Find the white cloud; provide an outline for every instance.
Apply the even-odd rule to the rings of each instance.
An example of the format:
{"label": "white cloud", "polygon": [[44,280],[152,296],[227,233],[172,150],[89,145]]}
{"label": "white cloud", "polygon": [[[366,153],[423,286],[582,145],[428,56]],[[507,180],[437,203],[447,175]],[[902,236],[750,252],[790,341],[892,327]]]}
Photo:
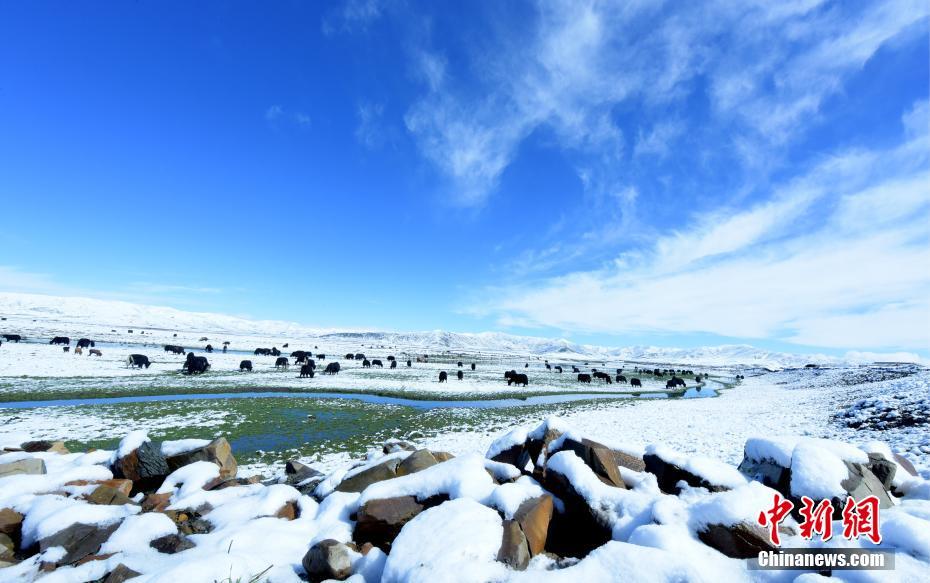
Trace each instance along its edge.
{"label": "white cloud", "polygon": [[356,140],[361,144],[370,149],[379,148],[384,142],[385,138],[384,131],[382,127],[382,118],[384,110],[384,105],[380,103],[365,102],[358,105],[356,113],[357,121],[357,125],[355,133]]}
{"label": "white cloud", "polygon": [[696,227],[688,233],[660,236],[653,249],[623,256],[614,264],[600,269],[571,273],[526,284],[489,290],[490,301],[483,297],[484,307],[508,320],[556,328],[604,333],[645,332],[700,332],[747,338],[774,338],[802,344],[857,349],[930,349],[930,153],[930,140],[925,135],[887,152],[851,152],[828,159],[805,176],[791,182],[770,200],[724,218],[723,211],[705,220],[688,221]]}
{"label": "white cloud", "polygon": [[322,30],[324,34],[331,35],[340,32],[350,33],[358,31],[365,32],[369,26],[378,20],[382,15],[385,7],[380,0],[346,0],[343,4],[324,18],[322,22]]}
{"label": "white cloud", "polygon": [[265,119],[270,122],[275,121],[283,115],[283,108],[279,105],[275,104],[270,106],[265,112]]}
{"label": "white cloud", "polygon": [[[496,187],[524,140],[541,126],[555,133],[558,147],[616,165],[623,150],[624,132],[612,118],[615,106],[632,101],[645,110],[672,106],[694,89],[693,78],[707,77],[716,122],[729,129],[733,148],[750,168],[766,168],[777,160],[770,149],[783,147],[813,124],[825,99],[840,90],[845,79],[860,69],[879,48],[930,12],[924,1],[906,0],[867,4],[860,14],[845,6],[826,7],[816,0],[788,2],[729,2],[656,4],[651,2],[539,2],[536,15],[517,31],[508,28],[508,38],[490,37],[483,52],[474,55],[465,72],[475,73],[477,85],[447,82],[457,71],[450,71],[447,61],[429,50],[414,51],[413,59],[428,91],[407,111],[407,126],[424,154],[451,183],[456,201],[479,206]],[[665,156],[676,138],[688,130],[684,121],[663,121],[637,137],[634,154]]]}

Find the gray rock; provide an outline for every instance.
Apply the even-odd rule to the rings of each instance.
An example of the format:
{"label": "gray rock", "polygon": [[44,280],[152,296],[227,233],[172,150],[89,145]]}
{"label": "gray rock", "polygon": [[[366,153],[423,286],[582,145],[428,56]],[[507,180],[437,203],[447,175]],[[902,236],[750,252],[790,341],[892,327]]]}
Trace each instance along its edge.
{"label": "gray rock", "polygon": [[12,462],[0,464],[0,478],[12,475],[23,474],[29,474],[34,475],[47,473],[44,461],[38,458],[27,458]]}
{"label": "gray rock", "polygon": [[168,465],[160,450],[160,446],[151,442],[144,442],[141,446],[115,461],[112,468],[115,478],[124,478],[134,481],[134,491],[148,491],[156,489],[170,472]]}
{"label": "gray rock", "polygon": [[439,463],[430,451],[425,449],[421,449],[412,453],[399,464],[396,469],[396,475],[401,476],[415,473]]}
{"label": "gray rock", "polygon": [[64,548],[66,552],[65,556],[56,563],[62,565],[72,564],[89,555],[95,554],[101,546],[118,527],[120,523],[116,522],[105,526],[76,523],[54,534],[39,541],[39,548],[41,552],[49,548],[59,546]]}
{"label": "gray rock", "polygon": [[786,497],[790,497],[791,470],[778,464],[774,460],[768,459],[756,460],[745,457],[737,468],[743,475],[752,480],[757,481],[769,487],[774,489]]}
{"label": "gray rock", "polygon": [[343,580],[351,575],[351,557],[348,546],[333,539],[327,539],[317,543],[310,548],[303,558],[302,563],[310,581],[315,583],[329,579]]}
{"label": "gray rock", "polygon": [[490,458],[495,461],[512,465],[523,471],[530,459],[530,455],[524,444],[520,443],[500,452],[496,455]]}
{"label": "gray rock", "polygon": [[518,522],[514,520],[503,520],[503,534],[502,543],[497,556],[497,560],[504,563],[517,570],[525,570],[530,560],[530,554],[525,536]]}
{"label": "gray rock", "polygon": [[711,492],[719,492],[729,490],[728,486],[710,483],[702,477],[692,473],[654,454],[645,454],[644,459],[646,471],[655,475],[660,489],[665,493],[674,494],[680,493],[680,489],[677,485],[680,481],[684,481],[692,487],[699,487],[704,488]]}
{"label": "gray rock", "polygon": [[179,534],[172,534],[154,539],[150,542],[150,546],[161,553],[169,554],[173,554],[196,547],[186,536]]}
{"label": "gray rock", "polygon": [[361,492],[371,484],[397,477],[396,468],[399,463],[397,459],[390,459],[371,467],[343,480],[335,489],[342,492]]}
{"label": "gray rock", "polygon": [[[849,472],[849,477],[840,484],[847,491],[848,495],[859,501],[866,497],[873,495],[879,499],[879,508],[892,508],[894,504],[882,483],[865,465],[856,463],[844,462]],[[834,518],[841,518],[841,506],[834,514]]]}
{"label": "gray rock", "polygon": [[916,469],[910,461],[906,458],[898,454],[893,453],[894,461],[903,469],[908,473],[913,476],[918,476]]}
{"label": "gray rock", "polygon": [[622,467],[639,472],[645,471],[645,463],[641,457],[634,456],[627,453],[616,450],[612,450],[614,460],[616,465]]}
{"label": "gray rock", "polygon": [[740,559],[756,558],[761,551],[775,550],[777,548],[771,542],[767,531],[754,524],[744,522],[733,525],[724,525],[716,524],[707,526],[698,532],[698,538],[707,545],[719,551],[728,557]]}
{"label": "gray rock", "polygon": [[896,473],[897,465],[891,461],[887,460],[882,454],[878,453],[868,453],[869,462],[866,467],[877,477],[886,491],[892,490],[892,483]]}

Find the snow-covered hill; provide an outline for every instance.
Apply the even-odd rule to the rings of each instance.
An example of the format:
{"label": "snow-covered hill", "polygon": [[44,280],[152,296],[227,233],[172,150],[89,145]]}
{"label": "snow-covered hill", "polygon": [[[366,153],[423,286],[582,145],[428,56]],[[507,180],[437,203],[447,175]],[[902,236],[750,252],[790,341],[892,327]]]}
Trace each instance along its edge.
{"label": "snow-covered hill", "polygon": [[166,338],[219,334],[275,341],[308,341],[315,338],[365,344],[380,344],[436,351],[486,352],[533,355],[561,360],[618,360],[649,363],[672,363],[711,366],[731,366],[742,365],[772,368],[799,367],[811,362],[822,364],[839,364],[843,362],[870,362],[874,360],[916,361],[917,357],[908,354],[882,355],[867,353],[851,353],[842,359],[821,355],[783,353],[764,350],[746,344],[682,349],[650,346],[634,346],[615,348],[575,343],[568,340],[514,335],[499,332],[457,333],[438,330],[422,332],[355,331],[315,328],[288,321],[256,320],[222,314],[184,311],[169,307],[144,305],[121,301],[0,292],[0,315],[7,320],[0,323],[2,333],[27,333],[40,334],[56,331],[108,331],[112,328],[146,329],[154,342]]}

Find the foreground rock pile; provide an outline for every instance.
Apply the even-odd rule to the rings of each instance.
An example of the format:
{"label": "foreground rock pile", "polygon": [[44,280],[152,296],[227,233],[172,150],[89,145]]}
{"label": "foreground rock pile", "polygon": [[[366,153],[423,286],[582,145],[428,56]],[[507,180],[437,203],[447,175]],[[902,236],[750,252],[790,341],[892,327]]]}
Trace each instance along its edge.
{"label": "foreground rock pile", "polygon": [[[930,575],[930,485],[906,459],[877,442],[859,447],[831,441],[801,438],[749,439],[739,468],[706,457],[687,456],[657,444],[640,450],[598,443],[552,419],[532,429],[516,429],[496,440],[485,454],[454,455],[392,440],[361,462],[326,475],[294,459],[286,464],[284,476],[269,480],[237,477],[237,463],[225,438],[154,443],[142,432],[129,433],[115,452],[69,453],[62,442],[31,442],[0,456],[0,580],[97,581],[319,581],[330,579],[361,581],[496,581],[546,578],[572,580],[752,580],[762,577],[742,560],[775,547],[755,517],[770,506],[775,492],[800,506],[801,496],[831,500],[837,521],[847,497],[877,496],[882,510],[883,548],[897,549],[897,575],[919,577]],[[801,547],[813,544],[799,535],[797,512],[780,525],[782,546]],[[868,542],[837,540],[837,544],[868,547]]]}

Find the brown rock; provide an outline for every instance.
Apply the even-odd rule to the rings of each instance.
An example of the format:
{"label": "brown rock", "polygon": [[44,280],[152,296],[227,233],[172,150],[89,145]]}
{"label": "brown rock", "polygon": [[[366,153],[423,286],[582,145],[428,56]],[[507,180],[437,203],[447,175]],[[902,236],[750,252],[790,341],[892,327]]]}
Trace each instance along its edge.
{"label": "brown rock", "polygon": [[358,510],[353,538],[356,543],[361,544],[369,542],[384,551],[389,552],[391,544],[404,525],[426,508],[412,496],[403,496],[394,498],[368,501]]}
{"label": "brown rock", "polygon": [[171,492],[167,492],[165,493],[152,493],[147,495],[142,499],[141,506],[143,512],[164,512],[170,504]]}
{"label": "brown rock", "polygon": [[178,454],[167,458],[168,468],[172,471],[196,461],[210,461],[217,464],[220,468],[220,477],[226,479],[235,478],[237,471],[237,462],[231,451],[231,446],[225,438],[219,437],[203,447]]}
{"label": "brown rock", "polygon": [[299,507],[295,501],[291,501],[284,504],[275,514],[276,517],[285,519],[286,520],[293,520],[299,517]]}
{"label": "brown rock", "polygon": [[123,583],[128,580],[142,575],[121,563],[117,567],[112,570],[104,580],[103,583]]}
{"label": "brown rock", "polygon": [[616,461],[616,453],[600,443],[583,438],[580,442],[573,439],[564,439],[557,451],[572,451],[590,467],[602,482],[615,487],[625,488],[625,484],[620,475]]}
{"label": "brown rock", "polygon": [[551,519],[546,540],[546,550],[563,557],[584,557],[591,551],[612,539],[611,520],[597,509],[592,509],[582,495],[576,491],[571,481],[567,477],[547,467],[543,477],[543,487],[563,502],[564,511],[553,513]]}
{"label": "brown rock", "polygon": [[371,484],[397,477],[396,468],[399,462],[395,459],[390,459],[369,468],[344,479],[335,489],[342,492],[361,492]]}
{"label": "brown rock", "polygon": [[776,550],[776,546],[771,543],[768,532],[757,525],[745,522],[732,525],[709,525],[697,533],[700,540],[709,546],[732,558],[744,559],[755,558],[762,551]]}
{"label": "brown rock", "polygon": [[194,547],[195,545],[185,536],[181,534],[172,534],[161,537],[155,539],[150,542],[150,546],[161,553],[170,554],[174,554]]}
{"label": "brown rock", "polygon": [[412,453],[399,464],[396,469],[396,476],[402,476],[412,474],[437,464],[439,463],[430,451],[425,449],[421,449]]}
{"label": "brown rock", "polygon": [[111,487],[129,497],[133,484],[131,480],[125,479],[110,479],[108,480],[76,480],[70,481],[64,484],[66,486],[78,486],[99,485]]}
{"label": "brown rock", "polygon": [[642,458],[623,452],[616,450],[612,450],[614,461],[617,466],[623,467],[634,471],[641,472],[645,471],[645,463]]}
{"label": "brown rock", "polygon": [[13,540],[9,535],[0,532],[0,561],[5,561],[10,562],[15,560],[15,555],[16,545]]}
{"label": "brown rock", "polygon": [[530,552],[528,548],[527,541],[520,527],[519,523],[514,520],[503,520],[503,536],[501,545],[496,559],[517,570],[525,570],[530,560]]}
{"label": "brown rock", "polygon": [[108,505],[113,505],[136,504],[126,494],[112,487],[104,485],[99,485],[92,493],[85,498],[90,504]]}
{"label": "brown rock", "polygon": [[431,451],[434,458],[440,463],[450,460],[456,458],[452,453],[443,451]]}
{"label": "brown rock", "polygon": [[0,511],[0,533],[5,534],[16,540],[17,540],[20,535],[23,519],[23,515],[9,508],[2,508]]}
{"label": "brown rock", "polygon": [[514,515],[514,520],[518,522],[526,539],[530,556],[535,556],[544,551],[553,510],[553,500],[549,494],[526,500],[522,503]]}

